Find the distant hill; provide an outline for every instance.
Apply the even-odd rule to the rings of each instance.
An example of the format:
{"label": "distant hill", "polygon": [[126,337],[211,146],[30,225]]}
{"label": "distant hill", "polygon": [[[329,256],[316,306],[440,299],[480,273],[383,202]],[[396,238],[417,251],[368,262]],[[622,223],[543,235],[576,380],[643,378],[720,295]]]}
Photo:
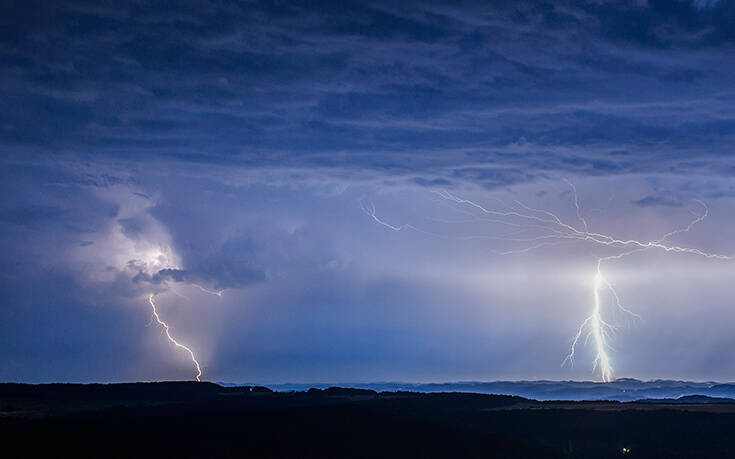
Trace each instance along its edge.
{"label": "distant hill", "polygon": [[735,400],[731,398],[713,397],[701,395],[691,395],[687,396],[683,396],[675,399],[666,398],[660,399],[644,399],[637,401],[640,403],[665,404],[695,404],[720,403],[735,404]]}
{"label": "distant hill", "polygon": [[[438,383],[411,383],[389,382],[322,384],[272,384],[266,385],[276,391],[303,391],[313,387],[323,389],[333,386],[349,387],[380,391],[406,391],[432,393],[437,392],[455,392],[510,395],[539,400],[566,400],[570,401],[589,400],[606,400],[631,401],[649,399],[678,399],[682,397],[698,395],[731,399],[735,399],[735,383],[697,382],[670,380],[657,380],[645,381],[629,378],[621,378],[612,382],[606,383],[587,381],[550,381],[546,380],[528,381],[504,381],[482,382],[475,381]],[[221,383],[227,387],[232,384]]]}
{"label": "distant hill", "polygon": [[210,382],[193,383],[188,381],[173,381],[171,382],[148,382],[144,383],[82,384],[61,383],[43,384],[0,383],[0,397],[7,398],[18,398],[31,397],[56,401],[67,400],[112,400],[159,401],[198,400],[210,398],[225,394],[231,394],[270,391],[271,389],[258,386],[234,386],[226,387]]}
{"label": "distant hill", "polygon": [[[731,400],[705,396],[690,396],[641,402],[595,401],[537,401],[516,396],[453,392],[421,393],[413,390],[383,391],[363,388],[325,387],[293,392],[276,392],[261,386],[224,387],[213,383],[180,382],[128,384],[0,384],[0,430],[4,451],[23,451],[17,457],[103,457],[107,458],[156,457],[343,458],[470,457],[485,458],[563,458],[634,457],[720,458],[732,456],[732,428],[735,423],[735,403]],[[510,383],[462,383],[460,387],[527,388],[539,386],[555,393],[570,387],[606,389],[606,385],[541,381]],[[682,387],[668,382],[642,382],[629,380],[610,384],[628,384],[642,387]],[[717,384],[715,392],[726,392],[727,387]],[[450,389],[452,385],[430,385]]]}

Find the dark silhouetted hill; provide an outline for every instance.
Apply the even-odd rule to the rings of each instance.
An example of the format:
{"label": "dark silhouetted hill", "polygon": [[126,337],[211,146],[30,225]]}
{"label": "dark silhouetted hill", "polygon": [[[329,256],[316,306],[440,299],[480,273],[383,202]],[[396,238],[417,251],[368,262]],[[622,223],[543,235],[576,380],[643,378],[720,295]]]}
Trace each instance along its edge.
{"label": "dark silhouetted hill", "polygon": [[712,397],[701,395],[691,395],[689,396],[684,396],[674,399],[670,398],[654,399],[644,399],[637,401],[640,403],[669,404],[673,403],[676,404],[704,404],[708,403],[729,404],[735,404],[735,400],[730,398]]}
{"label": "dark silhouetted hill", "polygon": [[437,392],[391,391],[330,387],[291,392],[274,392],[264,387],[225,387],[210,383],[173,382],[132,384],[54,384],[42,385],[0,384],[0,439],[7,457],[82,457],[107,458],[154,457],[195,458],[210,457],[288,458],[345,457],[434,457],[559,458],[620,457],[624,448],[630,449],[628,457],[696,458],[731,457],[733,446],[731,438],[735,422],[735,404],[709,397],[683,397],[671,400],[624,403],[616,401],[579,402],[563,401],[538,401],[516,396]]}
{"label": "dark silhouetted hill", "polygon": [[[735,399],[735,384],[723,384],[712,382],[697,382],[670,380],[657,380],[645,381],[629,378],[622,378],[606,383],[587,381],[508,381],[474,382],[422,383],[405,383],[387,382],[348,384],[339,385],[379,391],[403,391],[431,393],[436,392],[455,392],[512,395],[539,400],[607,400],[630,401],[659,398],[675,399],[683,396],[698,395]],[[277,391],[306,390],[312,387],[324,389],[334,384],[278,384],[268,386]]]}

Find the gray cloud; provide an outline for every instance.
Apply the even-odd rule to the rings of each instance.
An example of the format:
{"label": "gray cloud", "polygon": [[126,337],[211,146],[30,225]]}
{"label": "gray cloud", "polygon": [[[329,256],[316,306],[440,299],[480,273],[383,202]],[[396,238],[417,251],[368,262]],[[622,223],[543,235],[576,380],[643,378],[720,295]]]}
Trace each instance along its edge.
{"label": "gray cloud", "polygon": [[[0,357],[5,362],[0,379],[106,380],[189,377],[188,367],[149,323],[146,295],[155,294],[174,331],[201,354],[207,377],[267,382],[306,379],[590,378],[589,366],[560,369],[559,364],[590,300],[587,285],[597,248],[573,242],[506,258],[497,254],[521,245],[498,237],[517,230],[476,219],[473,208],[452,205],[430,191],[442,188],[490,206],[520,200],[577,222],[564,177],[575,181],[589,226],[625,237],[655,238],[687,223],[690,199],[705,199],[711,216],[677,241],[731,254],[735,122],[733,1],[715,2],[546,2],[272,3],[181,2],[164,7],[150,3],[9,3],[0,7],[0,195]],[[641,254],[609,267],[624,302],[647,318],[622,337],[615,358],[625,376],[724,378],[722,350],[731,339],[728,283],[721,280],[730,265]],[[372,202],[385,222],[422,229],[392,231],[361,212],[359,202]],[[676,350],[680,375],[660,374],[672,353]],[[226,290],[222,297],[207,296],[191,284]]]}
{"label": "gray cloud", "polygon": [[[597,175],[647,171],[685,171],[692,150],[705,148],[713,160],[724,161],[735,133],[728,95],[732,86],[728,55],[733,42],[730,1],[711,4],[554,3],[453,5],[440,3],[410,3],[399,7],[381,3],[341,6],[327,2],[318,8],[262,2],[242,5],[186,3],[165,11],[153,5],[96,5],[59,4],[36,16],[16,5],[5,40],[9,52],[3,75],[4,115],[0,139],[7,147],[84,152],[130,158],[164,157],[192,163],[369,169],[433,168],[434,179],[452,180],[449,170],[468,167],[465,151],[471,151],[473,161],[491,164],[500,161],[523,169],[566,170]],[[514,159],[519,153],[501,153],[524,144],[525,158]],[[622,141],[634,160],[617,157]],[[720,169],[704,164],[699,167],[715,174]],[[538,171],[526,170],[526,179],[538,176]]]}
{"label": "gray cloud", "polygon": [[642,207],[662,206],[671,207],[683,207],[683,203],[677,200],[668,197],[658,196],[646,196],[638,200],[634,201],[635,204]]}

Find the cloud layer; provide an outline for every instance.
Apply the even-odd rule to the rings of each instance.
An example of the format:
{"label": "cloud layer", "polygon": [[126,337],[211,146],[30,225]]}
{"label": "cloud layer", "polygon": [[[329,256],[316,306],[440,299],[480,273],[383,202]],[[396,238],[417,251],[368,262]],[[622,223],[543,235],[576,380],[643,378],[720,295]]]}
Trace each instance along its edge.
{"label": "cloud layer", "polygon": [[[0,372],[0,380],[99,380],[188,378],[188,364],[149,323],[145,295],[154,293],[175,334],[199,353],[206,378],[262,382],[590,377],[589,356],[573,369],[558,367],[589,304],[589,271],[596,249],[580,244],[547,247],[521,256],[499,257],[514,244],[498,239],[508,228],[461,223],[471,210],[444,202],[433,192],[444,188],[487,204],[518,199],[574,219],[566,177],[577,183],[590,224],[626,237],[654,238],[688,221],[700,198],[710,204],[710,218],[681,241],[731,254],[733,180],[735,3],[731,2],[648,2],[406,2],[227,3],[179,2],[175,5],[93,2],[5,5],[0,12],[0,180],[0,268],[0,356],[8,363]],[[731,348],[728,263],[656,256],[635,258],[610,268],[626,303],[646,318],[620,334],[614,359],[623,376],[727,379]],[[395,232],[376,224],[360,208],[369,201],[391,225],[409,224],[421,230]],[[221,298],[201,290],[226,290]]]}

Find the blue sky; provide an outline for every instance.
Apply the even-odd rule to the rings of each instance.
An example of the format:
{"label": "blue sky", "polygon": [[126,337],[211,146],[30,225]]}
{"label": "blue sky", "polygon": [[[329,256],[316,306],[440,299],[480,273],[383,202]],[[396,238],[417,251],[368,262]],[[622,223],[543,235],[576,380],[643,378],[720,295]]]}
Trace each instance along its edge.
{"label": "blue sky", "polygon": [[[561,367],[575,333],[591,308],[590,281],[597,257],[610,255],[606,248],[578,241],[509,254],[520,246],[506,238],[509,229],[477,221],[477,209],[447,201],[436,193],[446,191],[489,207],[517,200],[578,224],[568,180],[577,186],[582,214],[595,231],[648,241],[688,223],[704,201],[710,214],[688,234],[677,234],[674,243],[728,255],[734,254],[735,142],[735,5],[732,1],[646,2],[202,2],[171,3],[25,2],[0,6],[0,249],[0,379],[8,381],[106,381],[192,378],[191,362],[152,323],[147,297],[152,293],[175,338],[193,348],[208,380],[264,382],[437,381],[472,379],[594,379],[592,345],[580,348],[574,367]],[[611,263],[606,272],[626,306],[642,318],[616,317],[610,352],[618,376],[732,380],[732,262],[651,251]],[[362,210],[368,205],[391,226],[412,225],[398,232],[379,224]],[[220,298],[197,288],[225,291]]]}

